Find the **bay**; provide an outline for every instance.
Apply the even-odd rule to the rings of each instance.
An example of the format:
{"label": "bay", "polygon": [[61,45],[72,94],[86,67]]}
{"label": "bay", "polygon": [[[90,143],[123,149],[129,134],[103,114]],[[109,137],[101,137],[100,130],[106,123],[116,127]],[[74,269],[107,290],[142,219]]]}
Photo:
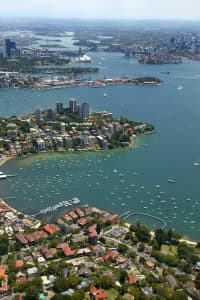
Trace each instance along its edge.
{"label": "bay", "polygon": [[[8,174],[17,174],[17,176],[0,182],[0,198],[16,196],[16,200],[8,200],[9,204],[25,213],[36,213],[42,208],[76,197],[80,199],[82,204],[88,204],[112,211],[119,214],[125,211],[131,211],[148,213],[165,219],[169,227],[174,229],[195,240],[200,240],[199,224],[200,200],[200,189],[199,185],[200,173],[200,167],[193,166],[193,162],[200,162],[200,140],[199,136],[200,126],[199,118],[200,112],[200,63],[191,61],[181,65],[139,65],[136,59],[125,59],[121,54],[105,53],[89,53],[93,60],[92,66],[98,66],[100,70],[99,74],[87,75],[93,78],[132,76],[155,76],[160,78],[164,81],[163,85],[157,87],[139,86],[109,86],[104,88],[94,89],[86,87],[79,87],[50,90],[31,91],[18,89],[0,90],[0,116],[21,115],[34,112],[38,104],[44,109],[55,106],[57,101],[62,101],[64,105],[68,105],[69,98],[74,97],[81,103],[87,101],[93,111],[108,110],[118,117],[122,115],[133,120],[153,123],[156,129],[155,134],[144,137],[136,138],[134,149],[99,152],[95,153],[55,154],[37,156],[19,160],[11,160],[0,169]],[[158,228],[161,224],[144,217],[140,221],[153,228]],[[168,182],[169,177],[177,182],[173,184]],[[178,85],[183,85],[183,90],[177,90]],[[159,74],[167,71],[171,73],[169,75]],[[113,173],[114,168],[119,172]],[[135,217],[129,220],[136,221]],[[161,188],[155,188],[158,184]],[[108,96],[104,97],[105,92]]]}

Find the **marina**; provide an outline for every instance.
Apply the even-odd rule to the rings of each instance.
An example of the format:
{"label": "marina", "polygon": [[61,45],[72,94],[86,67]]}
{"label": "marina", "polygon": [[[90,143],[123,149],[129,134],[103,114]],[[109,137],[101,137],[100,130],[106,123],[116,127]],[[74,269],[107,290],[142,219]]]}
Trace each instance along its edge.
{"label": "marina", "polygon": [[55,212],[57,209],[62,208],[67,208],[72,205],[78,205],[80,202],[81,201],[77,198],[73,198],[72,200],[68,200],[60,202],[58,204],[51,206],[48,207],[40,210],[39,212],[31,216],[36,217],[40,215],[44,215],[48,213]]}

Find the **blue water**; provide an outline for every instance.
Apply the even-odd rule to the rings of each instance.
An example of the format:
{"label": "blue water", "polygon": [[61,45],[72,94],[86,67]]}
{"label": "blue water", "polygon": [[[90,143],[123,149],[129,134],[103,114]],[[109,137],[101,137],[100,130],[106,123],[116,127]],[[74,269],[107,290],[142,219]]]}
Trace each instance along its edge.
{"label": "blue water", "polygon": [[[200,199],[199,187],[200,167],[193,166],[193,162],[200,162],[200,140],[199,136],[200,126],[199,118],[200,112],[200,62],[190,62],[180,65],[139,65],[136,59],[125,59],[121,54],[101,53],[90,53],[93,60],[92,65],[100,67],[100,73],[93,75],[89,75],[93,78],[128,76],[155,76],[160,78],[164,81],[163,85],[158,87],[136,86],[112,86],[96,89],[85,87],[79,87],[40,91],[28,91],[16,89],[0,91],[1,116],[12,115],[20,115],[33,112],[39,104],[43,109],[55,106],[57,101],[63,101],[64,105],[68,105],[69,98],[74,97],[81,103],[85,101],[89,103],[92,110],[97,111],[103,110],[112,111],[115,116],[125,116],[133,120],[153,123],[156,129],[156,133],[145,137],[137,138],[134,149],[101,152],[100,153],[62,154],[43,155],[22,160],[14,160],[1,167],[1,171],[12,174],[17,174],[17,177],[0,182],[0,197],[16,196],[17,200],[7,200],[10,204],[24,212],[35,213],[42,208],[73,197],[77,197],[84,203],[111,210],[117,213],[129,210],[148,213],[165,219],[170,227],[196,240],[200,239],[199,225]],[[153,228],[157,228],[160,224],[143,217],[141,221]],[[168,183],[168,178],[176,180],[175,184]],[[177,85],[184,85],[183,90],[177,90]],[[164,71],[169,71],[170,75],[159,74]],[[118,169],[118,173],[113,173],[114,169]],[[106,92],[108,97],[102,96]],[[121,172],[125,176],[118,176]],[[160,185],[159,189],[154,187]]]}

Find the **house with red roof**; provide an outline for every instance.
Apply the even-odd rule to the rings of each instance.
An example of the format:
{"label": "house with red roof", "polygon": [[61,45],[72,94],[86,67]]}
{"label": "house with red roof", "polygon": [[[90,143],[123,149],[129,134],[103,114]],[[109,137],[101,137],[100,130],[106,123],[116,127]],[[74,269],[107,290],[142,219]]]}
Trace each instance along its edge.
{"label": "house with red roof", "polygon": [[90,295],[93,300],[100,300],[107,299],[107,293],[102,289],[96,289],[96,287],[92,285],[91,287],[90,285]]}
{"label": "house with red roof", "polygon": [[93,231],[89,233],[89,241],[92,245],[96,245],[98,240],[98,236],[96,230],[93,230]]}
{"label": "house with red roof", "polygon": [[53,235],[55,232],[54,228],[53,230],[48,224],[43,227],[46,232],[51,235]]}
{"label": "house with red roof", "polygon": [[111,260],[115,260],[117,256],[117,253],[112,251],[107,252],[103,257],[103,260],[106,261]]}
{"label": "house with red roof", "polygon": [[6,268],[2,268],[4,267],[0,268],[0,278],[4,279],[1,281],[0,288],[0,294],[6,295],[8,290],[8,276],[9,275],[5,274],[6,270]]}
{"label": "house with red roof", "polygon": [[68,212],[68,215],[73,219],[77,219],[78,218],[77,214],[73,211],[69,211],[71,212]]}
{"label": "house with red roof", "polygon": [[25,235],[25,238],[29,241],[27,242],[31,243],[35,241],[34,237],[30,234],[26,234],[28,235]]}
{"label": "house with red roof", "polygon": [[21,244],[25,245],[29,242],[28,241],[24,236],[25,235],[20,234],[16,234],[15,236],[16,238]]}
{"label": "house with red roof", "polygon": [[135,274],[131,273],[129,273],[128,276],[128,283],[131,285],[135,285],[139,280],[136,276]]}
{"label": "house with red roof", "polygon": [[98,225],[95,224],[91,225],[89,228],[88,226],[88,231],[90,232],[94,232],[92,231],[96,230],[97,226]]}
{"label": "house with red roof", "polygon": [[57,251],[55,248],[49,248],[51,249],[43,248],[42,247],[41,251],[43,255],[45,258],[45,259],[49,260],[47,259],[52,259],[55,255]]}
{"label": "house with red roof", "polygon": [[64,256],[65,255],[67,257],[73,256],[74,254],[70,247],[69,246],[63,249]]}
{"label": "house with red roof", "polygon": [[68,247],[69,247],[68,243],[62,243],[58,244],[56,248],[59,249],[63,250]]}
{"label": "house with red roof", "polygon": [[84,217],[84,213],[80,208],[76,208],[75,210],[76,212],[80,218]]}
{"label": "house with red roof", "polygon": [[80,218],[77,222],[79,225],[83,227],[84,225],[85,227],[85,225],[87,222],[88,221],[84,218]]}

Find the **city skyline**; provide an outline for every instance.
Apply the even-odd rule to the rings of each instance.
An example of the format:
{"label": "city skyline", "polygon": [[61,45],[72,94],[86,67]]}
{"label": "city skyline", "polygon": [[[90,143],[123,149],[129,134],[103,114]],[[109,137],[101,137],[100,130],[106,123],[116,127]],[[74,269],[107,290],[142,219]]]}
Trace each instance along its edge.
{"label": "city skyline", "polygon": [[100,1],[76,0],[77,1],[69,4],[64,0],[32,0],[28,1],[22,0],[18,0],[11,3],[1,3],[1,16],[30,17],[71,18],[112,19],[147,19],[196,20],[200,20],[200,2],[193,0],[189,2],[185,0],[181,1],[181,0],[174,1],[170,0],[164,3],[157,0],[142,0],[139,2],[127,0],[116,0],[118,1],[110,0],[109,2],[104,0]]}

